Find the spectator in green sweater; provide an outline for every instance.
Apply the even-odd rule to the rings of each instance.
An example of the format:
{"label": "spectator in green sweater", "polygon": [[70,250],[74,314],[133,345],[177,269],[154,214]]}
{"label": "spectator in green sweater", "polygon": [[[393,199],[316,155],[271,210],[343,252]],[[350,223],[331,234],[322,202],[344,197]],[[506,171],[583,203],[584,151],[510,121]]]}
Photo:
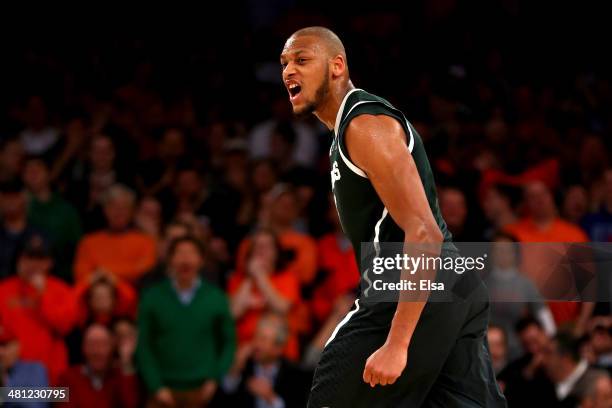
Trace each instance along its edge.
{"label": "spectator in green sweater", "polygon": [[149,407],[161,407],[170,406],[181,407],[206,406],[216,393],[218,381],[226,374],[233,360],[236,347],[234,322],[231,316],[228,299],[223,291],[200,277],[204,261],[204,249],[198,240],[189,236],[174,240],[168,251],[169,277],[145,290],[139,306],[137,360],[142,378],[152,396],[149,402]]}
{"label": "spectator in green sweater", "polygon": [[77,243],[81,236],[81,226],[78,213],[72,205],[51,189],[50,172],[47,162],[42,157],[32,156],[26,159],[23,175],[24,182],[30,194],[28,209],[28,219],[31,224],[44,232],[50,241],[55,260],[55,274],[65,280],[70,281],[72,276],[72,262]]}

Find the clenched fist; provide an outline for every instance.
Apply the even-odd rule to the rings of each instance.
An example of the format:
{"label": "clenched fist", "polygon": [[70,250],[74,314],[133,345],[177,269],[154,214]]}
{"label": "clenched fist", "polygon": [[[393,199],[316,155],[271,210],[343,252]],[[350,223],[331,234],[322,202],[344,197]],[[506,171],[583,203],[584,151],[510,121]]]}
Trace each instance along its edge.
{"label": "clenched fist", "polygon": [[407,363],[407,347],[400,345],[394,345],[390,343],[386,343],[377,350],[367,359],[362,379],[372,387],[378,384],[382,385],[393,384],[402,373]]}

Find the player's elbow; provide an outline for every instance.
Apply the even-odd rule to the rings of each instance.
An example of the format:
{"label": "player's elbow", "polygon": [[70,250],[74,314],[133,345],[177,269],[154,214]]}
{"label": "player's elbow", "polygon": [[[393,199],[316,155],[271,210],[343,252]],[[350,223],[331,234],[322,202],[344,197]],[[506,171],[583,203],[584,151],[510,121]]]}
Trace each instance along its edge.
{"label": "player's elbow", "polygon": [[435,224],[432,224],[427,226],[426,233],[426,239],[424,242],[430,243],[434,243],[436,244],[441,243],[444,241],[444,237],[439,227]]}
{"label": "player's elbow", "polygon": [[429,243],[442,243],[444,239],[443,235],[439,228],[436,224],[426,223],[421,223],[413,229],[413,233],[407,235],[413,235],[407,237],[410,241],[414,242]]}

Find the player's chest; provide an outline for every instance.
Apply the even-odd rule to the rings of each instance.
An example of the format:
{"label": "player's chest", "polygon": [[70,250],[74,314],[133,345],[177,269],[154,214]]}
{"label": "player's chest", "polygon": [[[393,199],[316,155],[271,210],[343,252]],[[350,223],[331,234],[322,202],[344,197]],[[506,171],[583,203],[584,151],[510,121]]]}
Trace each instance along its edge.
{"label": "player's chest", "polygon": [[330,163],[329,178],[334,200],[338,209],[341,213],[353,210],[361,207],[362,203],[371,200],[376,200],[377,198],[368,179],[357,175],[347,166],[340,152],[336,148],[330,156]]}

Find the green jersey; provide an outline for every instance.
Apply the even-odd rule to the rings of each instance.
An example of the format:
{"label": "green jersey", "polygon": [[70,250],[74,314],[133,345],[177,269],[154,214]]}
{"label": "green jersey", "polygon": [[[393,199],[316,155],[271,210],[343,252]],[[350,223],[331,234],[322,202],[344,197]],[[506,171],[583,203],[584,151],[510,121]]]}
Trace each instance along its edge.
{"label": "green jersey", "polygon": [[[406,366],[394,384],[373,389],[363,381],[363,365],[388,339],[399,299],[399,290],[375,290],[371,297],[367,291],[376,285],[369,279],[379,275],[369,275],[371,257],[395,255],[397,250],[403,250],[403,245],[380,246],[375,243],[405,241],[405,233],[393,220],[364,172],[352,162],[345,144],[345,131],[351,120],[361,114],[386,115],[396,119],[404,129],[407,146],[416,165],[430,208],[447,244],[443,246],[444,256],[455,257],[458,253],[439,208],[433,175],[420,137],[401,112],[383,99],[356,88],[346,95],[337,114],[332,145],[330,150],[332,190],[343,229],[353,244],[361,271],[361,292],[353,308],[333,331],[322,352],[312,383],[308,407],[455,406],[506,407],[506,403],[495,379],[488,352],[486,334],[489,309],[486,288],[476,273],[457,273],[453,270],[438,269],[436,276],[436,282],[444,282],[443,290],[432,291],[411,335]],[[390,283],[401,277],[402,268],[390,268],[385,281]],[[366,254],[362,254],[361,242],[374,243],[363,248]]]}
{"label": "green jersey", "polygon": [[341,104],[336,118],[333,141],[330,149],[331,181],[333,194],[341,224],[346,235],[352,243],[355,250],[358,264],[360,263],[361,242],[371,242],[375,244],[382,242],[403,242],[406,234],[394,221],[365,173],[352,162],[345,144],[345,132],[351,120],[360,114],[386,115],[396,119],[402,126],[407,137],[406,142],[414,160],[433,215],[444,237],[445,242],[450,242],[452,237],[440,212],[433,174],[421,138],[402,113],[384,99],[359,89],[354,89],[348,92]]}

